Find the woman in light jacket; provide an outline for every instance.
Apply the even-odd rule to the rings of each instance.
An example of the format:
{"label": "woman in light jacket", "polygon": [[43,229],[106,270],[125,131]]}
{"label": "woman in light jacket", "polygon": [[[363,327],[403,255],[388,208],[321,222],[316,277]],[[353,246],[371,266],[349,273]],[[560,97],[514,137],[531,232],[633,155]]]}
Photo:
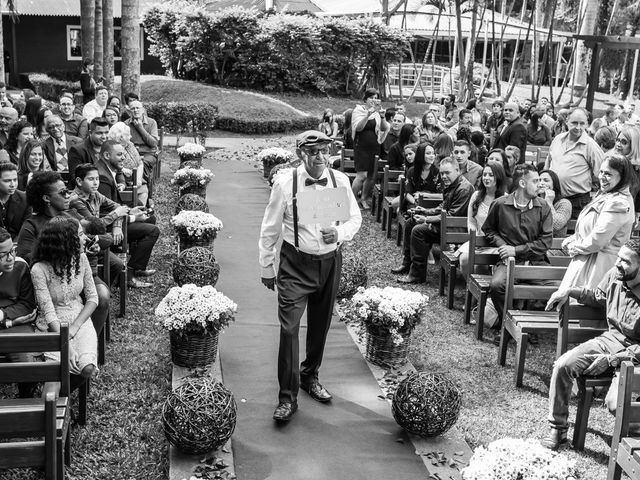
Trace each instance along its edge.
{"label": "woman in light jacket", "polygon": [[614,266],[619,249],[630,237],[635,219],[635,212],[632,198],[629,189],[629,182],[633,175],[631,163],[623,156],[616,154],[606,157],[601,166],[599,174],[600,190],[590,203],[585,206],[578,217],[574,234],[566,238],[562,247],[572,258],[560,288],[567,288],[575,286],[582,286],[588,288],[595,288],[610,269]]}

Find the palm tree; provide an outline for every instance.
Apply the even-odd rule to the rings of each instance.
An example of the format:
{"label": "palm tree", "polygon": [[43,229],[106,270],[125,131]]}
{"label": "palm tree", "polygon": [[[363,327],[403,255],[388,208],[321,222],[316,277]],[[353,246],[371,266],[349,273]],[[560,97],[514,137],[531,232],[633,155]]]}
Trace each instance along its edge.
{"label": "palm tree", "polygon": [[83,60],[87,60],[93,63],[94,55],[95,16],[95,0],[80,0],[81,14],[81,49]]}
{"label": "palm tree", "polygon": [[96,81],[100,80],[103,76],[103,13],[102,0],[95,0],[95,6],[94,10],[95,14],[94,23],[94,77]]}
{"label": "palm tree", "polygon": [[122,90],[122,98],[126,92],[140,93],[140,33],[139,0],[122,0],[122,28],[121,32],[122,46],[122,80],[121,84]]}
{"label": "palm tree", "polygon": [[104,83],[111,91],[114,81],[114,40],[113,17],[113,0],[102,0],[103,30],[103,76],[105,80]]}
{"label": "palm tree", "polygon": [[[14,0],[7,0],[6,3],[8,11],[14,22],[17,17],[16,7]],[[4,59],[4,44],[3,37],[2,14],[2,9],[0,5],[0,53],[2,53]],[[5,72],[4,61],[0,61],[0,81],[5,81],[6,74]]]}

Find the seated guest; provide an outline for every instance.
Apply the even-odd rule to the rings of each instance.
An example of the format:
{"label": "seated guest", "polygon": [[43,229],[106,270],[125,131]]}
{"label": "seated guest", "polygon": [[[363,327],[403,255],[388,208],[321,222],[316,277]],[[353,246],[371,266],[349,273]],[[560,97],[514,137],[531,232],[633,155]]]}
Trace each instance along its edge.
{"label": "seated guest", "polygon": [[72,146],[82,143],[82,139],[65,133],[64,124],[63,120],[58,115],[52,115],[46,118],[46,127],[49,137],[43,142],[43,152],[52,170],[59,171],[68,171],[68,152]]}
{"label": "seated guest", "polygon": [[0,150],[0,162],[5,162],[9,161],[17,165],[20,153],[25,143],[34,137],[32,124],[24,120],[19,120],[14,123],[9,131],[9,136],[3,150]]}
{"label": "seated guest", "polygon": [[83,96],[83,103],[86,104],[95,99],[96,92],[96,82],[93,77],[93,73],[94,65],[92,60],[87,59],[82,62],[82,68],[80,76],[80,85]]}
{"label": "seated guest", "polygon": [[64,93],[60,96],[59,103],[59,115],[64,123],[65,133],[68,135],[74,136],[83,139],[87,137],[89,128],[87,120],[81,115],[75,112],[75,108],[73,96],[71,93]]}
{"label": "seated guest", "polygon": [[[36,316],[36,303],[28,264],[22,259],[16,256],[16,251],[10,234],[4,228],[0,228],[0,335],[11,333],[25,334],[34,332],[34,323]],[[36,357],[42,356],[40,353],[15,353],[7,355],[12,362],[23,362],[36,361]],[[31,397],[37,384],[19,383],[19,397]]]}
{"label": "seated guest", "polygon": [[157,153],[159,141],[159,137],[157,124],[155,120],[147,116],[140,101],[134,100],[129,103],[131,117],[124,122],[130,126],[131,136],[131,142],[135,145],[143,159],[145,175],[149,192],[149,198],[153,198],[153,172],[157,163]]}
{"label": "seated guest", "polygon": [[633,202],[629,189],[630,179],[633,178],[631,165],[627,159],[619,155],[612,155],[604,160],[599,170],[600,191],[581,211],[576,223],[575,233],[563,240],[563,247],[572,258],[561,284],[561,288],[568,288],[576,286],[595,288],[609,269],[613,267],[621,246],[630,238],[635,218]]}
{"label": "seated guest", "polygon": [[[75,145],[70,148],[68,154],[68,162],[69,172],[71,173],[70,177],[73,177],[73,172],[76,166],[83,163],[97,163],[100,155],[101,146],[108,137],[109,129],[108,123],[102,118],[94,118],[90,124],[90,132],[88,137],[81,143]],[[71,189],[75,188],[74,182],[70,178],[69,185]]]}
{"label": "seated guest", "polygon": [[463,128],[465,128],[470,131],[473,121],[473,116],[471,111],[467,109],[461,109],[459,112],[459,121],[451,127],[449,128],[448,133],[455,142],[458,138],[458,131]]}
{"label": "seated guest", "polygon": [[[36,321],[37,328],[41,331],[59,332],[61,323],[65,322],[69,324],[69,372],[86,380],[97,373],[97,333],[90,319],[98,305],[98,297],[89,262],[84,251],[86,238],[78,220],[58,215],[45,225],[41,232],[35,247],[31,274],[39,311]],[[50,358],[48,354],[44,356]]]}
{"label": "seated guest", "polygon": [[566,199],[562,197],[559,180],[555,172],[548,170],[543,170],[540,174],[539,191],[538,196],[544,199],[550,207],[553,219],[553,234],[554,238],[558,238],[566,236],[567,230],[567,225],[571,217],[572,208],[571,203]]}
{"label": "seated guest", "polygon": [[[479,237],[484,235],[482,228],[487,217],[490,207],[495,199],[504,196],[506,192],[506,176],[501,163],[493,161],[489,161],[483,170],[482,181],[480,187],[471,196],[467,213],[467,227],[468,231],[474,230]],[[467,242],[458,249],[460,266],[462,273],[466,278],[470,272],[468,264],[469,254],[469,243]]]}
{"label": "seated guest", "polygon": [[16,241],[21,228],[26,219],[30,217],[32,212],[31,207],[27,205],[26,194],[22,191],[17,190],[18,180],[17,167],[13,164],[8,162],[4,162],[0,164],[0,225],[8,231],[11,235],[13,240]]}
{"label": "seated guest", "polygon": [[120,98],[114,95],[113,95],[108,98],[107,102],[107,106],[110,107],[116,108],[119,114],[121,107],[121,105]]}
{"label": "seated guest", "polygon": [[436,157],[435,162],[436,167],[439,167],[441,159],[452,156],[454,147],[454,143],[449,135],[441,135],[436,138],[433,144],[435,152]]}
{"label": "seated guest", "polygon": [[113,107],[107,106],[104,110],[102,117],[106,120],[110,127],[114,125],[116,123],[120,121],[119,116],[119,111],[117,108]]}
{"label": "seated guest", "polygon": [[[17,254],[31,264],[36,240],[45,226],[56,216],[65,216],[81,221],[86,221],[78,212],[70,209],[70,201],[71,193],[65,186],[58,172],[49,171],[45,172],[36,172],[26,188],[27,200],[34,213],[23,224],[18,236]],[[110,291],[109,287],[100,280],[96,279],[96,284],[99,300],[98,307],[92,318],[96,331],[101,331],[109,311]],[[113,272],[121,272],[123,268],[122,262],[115,254],[110,261],[110,267]],[[108,248],[112,241],[109,235],[101,235],[97,240],[100,248]]]}
{"label": "seated guest", "polygon": [[47,108],[43,108],[36,114],[36,119],[34,136],[39,139],[43,141],[49,137],[49,133],[46,129],[46,122],[47,118],[53,115],[52,111]]}
{"label": "seated guest", "polygon": [[107,105],[107,101],[109,96],[108,89],[103,86],[97,86],[96,91],[95,98],[84,105],[84,107],[82,111],[82,115],[87,121],[90,124],[93,119],[97,117],[102,117],[104,110]]}
{"label": "seated guest", "polygon": [[396,112],[395,108],[391,107],[386,109],[385,114],[385,120],[390,124],[390,129],[381,146],[380,159],[387,160],[390,149],[398,140],[400,133],[402,127],[405,123],[406,118],[404,114]]}
{"label": "seated guest", "polygon": [[410,258],[407,257],[405,248],[403,263],[399,268],[393,269],[393,273],[399,274],[408,272],[408,276],[397,279],[401,283],[422,283],[426,282],[427,261],[432,245],[440,242],[440,228],[441,212],[445,211],[449,216],[466,216],[468,205],[474,188],[460,172],[458,161],[447,157],[440,162],[440,176],[444,186],[443,201],[441,205],[432,209],[427,209],[420,207],[415,208],[413,218],[405,224],[405,229],[410,231],[410,239],[408,243],[405,236],[405,245],[409,244]]}
{"label": "seated guest", "polygon": [[388,165],[390,170],[400,170],[404,168],[405,161],[404,154],[404,148],[406,145],[418,142],[418,136],[416,132],[416,126],[412,124],[403,124],[401,127],[397,142],[394,143],[390,148],[388,154]]}
{"label": "seated guest", "polygon": [[407,188],[407,195],[406,200],[412,207],[416,202],[415,195],[420,192],[433,193],[442,193],[442,183],[439,175],[439,171],[435,164],[435,151],[432,145],[428,144],[420,144],[417,149],[415,155],[415,159],[412,166],[410,166],[406,174]]}
{"label": "seated guest", "polygon": [[501,260],[495,267],[490,284],[490,295],[500,320],[502,319],[506,281],[507,261],[509,257],[515,257],[516,263],[521,264],[527,261],[534,265],[546,264],[546,252],[551,247],[553,230],[553,218],[548,204],[537,197],[539,186],[539,174],[533,166],[526,164],[517,166],[513,178],[514,190],[509,195],[498,198],[492,203],[483,226],[484,233],[493,246],[497,247]]}
{"label": "seated guest", "polygon": [[471,146],[475,148],[476,154],[475,158],[472,158],[473,161],[482,167],[486,164],[486,158],[488,154],[488,150],[485,145],[485,139],[484,134],[480,131],[472,131],[470,138]]}
{"label": "seated guest", "polygon": [[444,133],[446,133],[442,127],[440,126],[437,114],[432,111],[426,111],[422,118],[421,125],[418,126],[418,133],[420,137],[420,143],[424,143],[429,142],[433,144],[438,137]]}
{"label": "seated guest", "polygon": [[19,115],[18,111],[14,108],[8,107],[2,107],[0,110],[0,148],[4,147],[8,140],[9,131],[12,125],[19,119]]}
{"label": "seated guest", "polygon": [[514,170],[517,165],[524,163],[524,158],[521,151],[518,147],[514,146],[507,146],[504,150],[508,160],[509,164],[510,171],[513,173]]}
{"label": "seated guest", "polygon": [[555,361],[549,389],[549,420],[551,430],[541,443],[547,448],[555,450],[567,441],[569,402],[574,381],[579,376],[597,376],[609,371],[615,374],[605,400],[605,404],[611,413],[615,414],[617,402],[619,375],[618,368],[622,361],[630,360],[637,364],[640,359],[640,285],[640,243],[636,238],[626,242],[618,252],[615,267],[608,271],[596,287],[575,286],[570,288],[561,288],[553,294],[547,305],[548,310],[567,301],[569,297],[576,299],[582,304],[599,309],[604,309],[609,329],[604,333],[566,352]]}
{"label": "seated guest", "polygon": [[120,117],[121,121],[125,121],[131,117],[131,112],[130,107],[132,102],[140,100],[139,96],[132,92],[127,92],[124,96],[124,108],[120,109],[121,113]]}
{"label": "seated guest", "polygon": [[541,122],[542,114],[537,111],[531,113],[531,114],[526,126],[527,134],[527,142],[532,145],[537,146],[543,146],[550,145],[552,138],[549,128]]}
{"label": "seated guest", "polygon": [[615,146],[617,134],[616,130],[612,127],[606,126],[599,129],[598,130],[593,137],[595,141],[605,154],[609,153]]}
{"label": "seated guest", "polygon": [[[130,288],[147,288],[153,285],[138,279],[138,277],[148,277],[154,274],[156,270],[147,268],[153,248],[161,232],[155,224],[155,217],[147,215],[145,208],[135,207],[129,211],[128,239],[132,244],[130,250],[131,255],[127,264],[129,284]],[[121,171],[123,162],[124,148],[112,140],[107,140],[103,145],[101,151],[101,157],[97,164],[99,175],[99,183],[98,191],[106,197],[116,203],[123,204],[119,192],[125,188],[124,176]]]}
{"label": "seated guest", "polygon": [[19,157],[17,170],[18,172],[18,189],[24,191],[34,172],[51,170],[49,163],[45,161],[41,141],[34,139],[30,139],[24,146]]}
{"label": "seated guest", "polygon": [[317,129],[325,134],[330,138],[336,139],[338,135],[339,131],[338,123],[336,122],[334,112],[330,109],[324,109],[322,120]]}
{"label": "seated guest", "polygon": [[137,170],[137,185],[138,203],[144,206],[147,204],[148,196],[148,188],[144,176],[144,166],[141,158],[137,150],[131,141],[131,135],[129,126],[122,122],[118,122],[109,129],[108,138],[119,143],[124,147],[123,164],[122,170],[127,180],[127,185],[132,185],[132,171]]}
{"label": "seated guest", "polygon": [[26,107],[24,113],[26,119],[31,125],[35,126],[37,123],[37,116],[41,109],[43,108],[42,99],[41,97],[36,95],[26,101]]}
{"label": "seated guest", "polygon": [[353,109],[347,109],[343,114],[344,119],[342,140],[343,144],[343,148],[353,150],[354,147],[352,129],[352,117]]}
{"label": "seated guest", "polygon": [[469,181],[474,188],[479,187],[481,181],[482,171],[482,167],[476,163],[470,160],[471,152],[471,146],[466,140],[459,140],[454,143],[453,157],[458,163],[460,173]]}

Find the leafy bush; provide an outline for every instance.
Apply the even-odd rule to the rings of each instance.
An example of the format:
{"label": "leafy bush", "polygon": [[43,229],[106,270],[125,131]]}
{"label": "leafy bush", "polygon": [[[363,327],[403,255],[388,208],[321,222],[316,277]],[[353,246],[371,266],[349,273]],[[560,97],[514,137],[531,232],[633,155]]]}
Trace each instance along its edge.
{"label": "leafy bush", "polygon": [[69,91],[74,92],[80,89],[79,82],[64,81],[55,79],[45,74],[35,73],[28,75],[30,81],[36,89],[36,93],[45,99],[53,101],[57,101],[62,93],[65,91]]}
{"label": "leafy bush", "polygon": [[151,118],[155,119],[158,124],[164,126],[169,132],[182,134],[183,133],[200,132],[214,130],[216,127],[218,116],[218,107],[213,105],[200,103],[184,102],[145,102],[145,106],[147,113]]}
{"label": "leafy bush", "polygon": [[222,117],[218,118],[217,123],[219,129],[238,133],[253,134],[264,134],[284,132],[288,132],[294,130],[304,130],[315,129],[319,122],[319,118],[310,116],[283,120],[271,120],[249,119],[226,117]]}
{"label": "leafy bush", "polygon": [[50,70],[45,73],[51,77],[51,78],[64,81],[75,82],[80,82],[80,70],[71,70],[53,69],[55,70]]}
{"label": "leafy bush", "polygon": [[369,84],[383,90],[385,66],[406,56],[409,37],[407,33],[366,18],[355,19],[296,15],[285,13],[270,14],[235,6],[211,13],[199,7],[179,1],[154,6],[143,15],[143,23],[152,44],[152,53],[160,58],[165,68],[177,78],[204,80],[221,85],[276,91],[314,91],[348,94],[361,91]]}

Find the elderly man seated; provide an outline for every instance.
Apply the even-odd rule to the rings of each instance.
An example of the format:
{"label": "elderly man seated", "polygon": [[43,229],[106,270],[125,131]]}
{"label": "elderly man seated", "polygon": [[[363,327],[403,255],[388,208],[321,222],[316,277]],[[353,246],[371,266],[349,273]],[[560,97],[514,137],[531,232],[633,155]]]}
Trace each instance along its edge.
{"label": "elderly man seated", "polygon": [[8,139],[9,130],[14,123],[18,120],[19,116],[18,111],[11,107],[2,107],[0,110],[0,146],[4,147]]}
{"label": "elderly man seated", "polygon": [[149,198],[153,198],[153,173],[156,166],[157,160],[159,140],[158,126],[155,120],[147,116],[141,101],[134,100],[129,103],[129,108],[132,116],[124,122],[130,126],[131,136],[131,141],[136,147],[143,160],[144,166],[144,176],[148,186],[149,194]]}
{"label": "elderly man seated", "polygon": [[[32,282],[27,262],[16,256],[16,251],[10,234],[4,228],[0,228],[0,335],[7,333],[33,333],[36,314],[36,304]],[[18,362],[35,361],[39,353],[9,354],[10,360]],[[20,383],[19,388],[20,397],[27,397],[32,395],[36,385],[32,384]]]}
{"label": "elderly man seated", "polygon": [[573,381],[577,377],[584,375],[597,376],[608,370],[616,371],[604,403],[611,413],[615,414],[617,399],[619,375],[618,368],[623,360],[631,360],[638,364],[640,360],[640,241],[632,238],[619,251],[615,266],[605,276],[596,289],[577,287],[555,291],[547,305],[547,311],[556,306],[560,307],[570,297],[577,299],[580,303],[597,308],[604,308],[609,328],[605,333],[578,346],[560,356],[555,362],[550,384],[549,399],[549,420],[551,427],[550,434],[541,442],[546,448],[555,449],[567,441],[568,415],[568,407]]}
{"label": "elderly man seated", "polygon": [[49,133],[49,137],[44,141],[42,149],[44,154],[50,165],[52,170],[57,171],[68,171],[68,152],[72,146],[82,143],[83,139],[65,133],[65,125],[61,117],[55,115],[51,115],[45,119],[45,129]]}

